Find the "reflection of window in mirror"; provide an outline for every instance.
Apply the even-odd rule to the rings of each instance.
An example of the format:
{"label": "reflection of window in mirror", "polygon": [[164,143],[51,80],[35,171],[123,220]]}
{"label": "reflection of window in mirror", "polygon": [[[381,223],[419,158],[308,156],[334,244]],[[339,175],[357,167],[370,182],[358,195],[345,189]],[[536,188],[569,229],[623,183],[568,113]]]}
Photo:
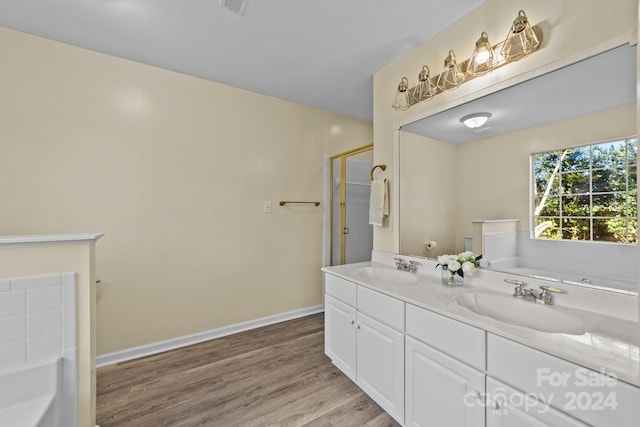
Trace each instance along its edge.
{"label": "reflection of window in mirror", "polygon": [[633,244],[637,244],[637,138],[629,138],[584,146],[532,154],[532,165],[535,200],[533,208],[533,237],[541,239],[593,241]]}

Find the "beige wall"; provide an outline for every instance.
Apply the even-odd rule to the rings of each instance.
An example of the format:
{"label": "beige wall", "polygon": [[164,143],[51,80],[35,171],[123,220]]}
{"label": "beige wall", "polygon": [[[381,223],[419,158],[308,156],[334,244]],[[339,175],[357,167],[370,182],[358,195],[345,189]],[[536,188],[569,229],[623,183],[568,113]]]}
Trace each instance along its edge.
{"label": "beige wall", "polygon": [[[454,176],[445,177],[444,173],[434,167],[409,167],[413,164],[430,165],[433,157],[442,158],[442,142],[402,132],[400,138],[401,225],[400,252],[432,257],[441,253],[460,252],[463,248],[463,236],[473,234],[472,219],[519,219],[518,230],[528,230],[530,214],[530,154],[540,152],[627,137],[636,134],[635,104],[622,107],[543,125],[464,144],[446,144],[453,152],[442,161],[449,161],[450,171],[455,170]],[[439,247],[432,253],[425,253],[423,248],[425,240],[438,240],[429,237],[448,227],[450,235],[439,237]],[[442,191],[448,182],[451,190],[448,195],[438,195],[426,190]],[[406,180],[417,187],[409,194],[405,193]],[[434,205],[441,210],[437,216],[432,215]]]}
{"label": "beige wall", "polygon": [[[392,212],[398,214],[399,180],[398,128],[402,125],[419,119],[528,79],[592,55],[605,49],[637,39],[637,0],[622,0],[614,2],[603,2],[596,0],[487,0],[484,4],[418,47],[374,74],[374,163],[386,163],[392,168],[386,172],[393,176],[391,200]],[[538,25],[543,29],[544,37],[540,50],[530,57],[501,68],[490,74],[466,83],[456,90],[437,95],[433,100],[421,103],[404,112],[395,111],[390,107],[398,84],[402,76],[407,76],[413,84],[422,65],[427,64],[435,74],[442,69],[443,60],[450,49],[454,50],[460,60],[469,56],[480,33],[486,30],[494,43],[505,37],[509,28],[519,9],[525,10],[533,25]],[[399,251],[400,221],[391,217],[390,227],[374,230],[374,248],[380,250]]]}
{"label": "beige wall", "polygon": [[[4,206],[0,211],[0,234],[106,232],[96,248],[98,286],[98,354],[105,353],[310,306],[321,304],[322,209],[311,206],[278,206],[278,200],[323,200],[323,157],[372,142],[371,124],[339,115],[0,28],[0,48],[5,58],[0,71],[0,190]],[[263,200],[273,201],[273,214],[263,214]]]}
{"label": "beige wall", "polygon": [[[405,132],[400,132],[399,156],[400,174],[399,200],[400,204],[400,253],[432,257],[446,253],[453,253],[455,249],[454,241],[451,236],[455,234],[455,220],[454,216],[457,197],[456,190],[456,176],[459,172],[456,164],[457,151],[455,145]],[[426,251],[425,246],[427,241],[437,241],[437,246],[434,250]]]}

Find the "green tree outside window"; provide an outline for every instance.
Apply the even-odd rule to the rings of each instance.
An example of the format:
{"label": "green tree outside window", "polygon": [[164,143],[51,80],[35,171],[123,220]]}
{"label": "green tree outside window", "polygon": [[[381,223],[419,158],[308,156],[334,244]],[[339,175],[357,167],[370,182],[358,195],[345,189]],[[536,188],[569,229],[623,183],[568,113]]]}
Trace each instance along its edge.
{"label": "green tree outside window", "polygon": [[582,240],[637,244],[637,137],[579,147],[534,154],[532,158],[535,197],[534,210],[534,237],[544,239]]}

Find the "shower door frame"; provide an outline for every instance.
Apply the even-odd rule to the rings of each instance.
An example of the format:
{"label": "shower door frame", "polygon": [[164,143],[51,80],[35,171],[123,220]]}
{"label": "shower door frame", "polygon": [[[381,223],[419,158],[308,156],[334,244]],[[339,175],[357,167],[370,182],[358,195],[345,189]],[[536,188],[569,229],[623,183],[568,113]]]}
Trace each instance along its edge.
{"label": "shower door frame", "polygon": [[[329,265],[341,265],[345,263],[345,252],[346,240],[344,231],[346,227],[346,164],[347,158],[373,150],[373,144],[368,144],[363,146],[334,155],[329,157],[329,202],[328,206],[329,210]],[[340,230],[343,230],[340,234],[340,253],[339,264],[333,264],[333,242],[334,244],[333,228],[335,219],[333,214],[334,190],[334,161],[340,158]]]}

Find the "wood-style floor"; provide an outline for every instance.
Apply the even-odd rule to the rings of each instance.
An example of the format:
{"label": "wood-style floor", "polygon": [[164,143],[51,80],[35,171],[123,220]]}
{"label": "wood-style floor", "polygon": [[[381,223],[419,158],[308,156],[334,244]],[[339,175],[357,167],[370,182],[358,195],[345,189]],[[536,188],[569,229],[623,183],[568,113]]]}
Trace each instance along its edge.
{"label": "wood-style floor", "polygon": [[399,426],[396,422],[333,365],[324,354],[323,345],[324,334],[323,313],[256,329],[152,356],[97,369],[97,421],[100,427],[214,426]]}

